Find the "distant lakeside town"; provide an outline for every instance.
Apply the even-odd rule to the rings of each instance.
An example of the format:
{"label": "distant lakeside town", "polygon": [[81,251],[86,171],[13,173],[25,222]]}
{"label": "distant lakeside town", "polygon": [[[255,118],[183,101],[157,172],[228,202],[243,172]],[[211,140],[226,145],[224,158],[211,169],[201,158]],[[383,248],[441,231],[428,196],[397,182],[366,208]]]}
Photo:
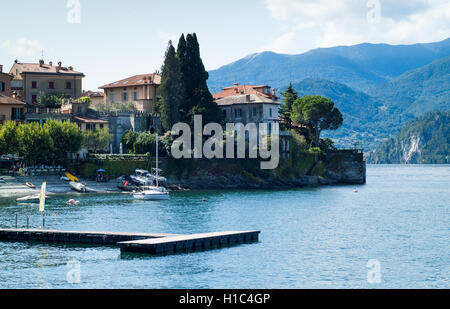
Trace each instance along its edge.
{"label": "distant lakeside town", "polygon": [[[210,94],[207,84],[208,76],[200,56],[200,48],[195,34],[182,35],[176,48],[169,42],[161,72],[133,75],[98,87],[103,91],[83,90],[83,79],[86,73],[77,71],[75,66],[67,66],[42,59],[35,63],[24,63],[16,59],[7,73],[0,64],[0,136],[1,174],[21,173],[39,175],[39,171],[68,169],[86,178],[94,178],[97,170],[114,161],[117,165],[108,167],[105,172],[111,178],[131,173],[133,169],[149,166],[147,155],[151,158],[155,155],[155,133],[161,136],[160,156],[170,161],[165,167],[171,178],[191,180],[186,186],[196,183],[192,179],[201,175],[208,177],[221,177],[222,184],[211,181],[211,187],[239,187],[249,183],[251,188],[260,185],[264,187],[338,183],[365,183],[365,163],[361,149],[338,150],[331,139],[320,137],[322,131],[339,129],[343,122],[343,116],[330,99],[319,96],[300,97],[291,84],[281,95],[282,101],[271,85],[256,85],[240,84],[238,80],[232,85],[224,85],[221,92]],[[194,115],[201,115],[205,124],[210,122],[238,124],[268,124],[269,131],[275,125],[280,128],[280,167],[270,174],[254,170],[249,159],[236,168],[242,180],[224,181],[225,172],[218,172],[218,165],[208,164],[199,172],[200,163],[193,163],[190,172],[185,172],[189,164],[177,165],[170,154],[170,146],[174,139],[170,130],[175,123],[183,122],[192,126]],[[347,169],[340,160],[349,160]],[[221,163],[222,167],[229,165],[229,161]],[[139,162],[136,164],[121,164],[124,162]]]}

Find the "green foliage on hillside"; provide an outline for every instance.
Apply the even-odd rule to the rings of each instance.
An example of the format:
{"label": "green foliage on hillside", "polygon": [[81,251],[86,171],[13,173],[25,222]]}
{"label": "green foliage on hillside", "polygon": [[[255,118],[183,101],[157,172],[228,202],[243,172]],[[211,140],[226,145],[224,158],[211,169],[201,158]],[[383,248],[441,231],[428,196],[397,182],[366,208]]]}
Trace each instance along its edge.
{"label": "green foliage on hillside", "polygon": [[425,114],[425,115],[412,121],[403,127],[396,136],[385,141],[371,156],[369,161],[373,163],[397,163],[420,164],[432,163],[437,164],[446,164],[450,163],[450,111],[444,112],[437,111]]}

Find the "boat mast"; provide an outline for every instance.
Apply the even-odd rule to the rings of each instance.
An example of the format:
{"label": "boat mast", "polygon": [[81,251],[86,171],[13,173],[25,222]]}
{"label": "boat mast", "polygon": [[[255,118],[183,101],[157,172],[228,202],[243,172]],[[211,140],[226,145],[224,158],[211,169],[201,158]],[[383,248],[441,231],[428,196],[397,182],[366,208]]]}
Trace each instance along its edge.
{"label": "boat mast", "polygon": [[156,186],[159,187],[159,179],[158,162],[158,132],[156,135]]}

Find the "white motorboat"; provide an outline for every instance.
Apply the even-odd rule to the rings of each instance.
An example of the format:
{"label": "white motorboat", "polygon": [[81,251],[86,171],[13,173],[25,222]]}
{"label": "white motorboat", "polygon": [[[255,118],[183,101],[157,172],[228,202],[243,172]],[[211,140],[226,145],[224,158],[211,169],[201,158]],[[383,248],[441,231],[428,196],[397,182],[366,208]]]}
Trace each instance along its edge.
{"label": "white motorboat", "polygon": [[[27,196],[20,198],[16,199],[17,202],[22,203],[39,203],[40,201],[40,194],[36,194],[38,195],[33,195]],[[45,197],[48,198],[48,196]]]}
{"label": "white motorboat", "polygon": [[85,185],[79,182],[73,182],[73,181],[69,183],[70,187],[74,190],[78,192],[85,193],[86,193],[87,190]]}
{"label": "white motorboat", "polygon": [[134,175],[130,175],[130,179],[134,182],[140,185],[145,186],[149,186],[154,185],[154,184],[157,179],[159,183],[168,181],[167,180],[166,178],[159,175],[160,170],[159,168],[157,173],[156,171],[155,174],[149,172],[149,171],[138,169],[136,169]]}
{"label": "white motorboat", "polygon": [[[158,156],[158,133],[156,136],[156,162],[155,177],[154,179],[156,183],[156,186],[144,187],[142,191],[135,191],[133,194],[134,198],[138,199],[149,200],[166,200],[170,199],[170,197],[169,193],[166,188],[162,187],[159,186],[159,179]],[[135,171],[137,172],[140,171],[149,173],[147,171],[139,170]],[[153,179],[152,182],[153,184]]]}

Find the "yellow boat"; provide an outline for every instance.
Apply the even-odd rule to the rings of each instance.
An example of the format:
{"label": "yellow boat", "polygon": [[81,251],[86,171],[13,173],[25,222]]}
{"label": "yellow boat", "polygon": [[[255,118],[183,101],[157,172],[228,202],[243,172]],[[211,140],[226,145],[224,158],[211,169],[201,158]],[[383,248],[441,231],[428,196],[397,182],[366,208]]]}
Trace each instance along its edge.
{"label": "yellow boat", "polygon": [[25,185],[30,188],[36,188],[35,185],[29,182],[28,181]]}
{"label": "yellow boat", "polygon": [[79,182],[79,179],[76,177],[67,172],[65,174],[67,178],[68,178],[72,181],[75,182]]}

